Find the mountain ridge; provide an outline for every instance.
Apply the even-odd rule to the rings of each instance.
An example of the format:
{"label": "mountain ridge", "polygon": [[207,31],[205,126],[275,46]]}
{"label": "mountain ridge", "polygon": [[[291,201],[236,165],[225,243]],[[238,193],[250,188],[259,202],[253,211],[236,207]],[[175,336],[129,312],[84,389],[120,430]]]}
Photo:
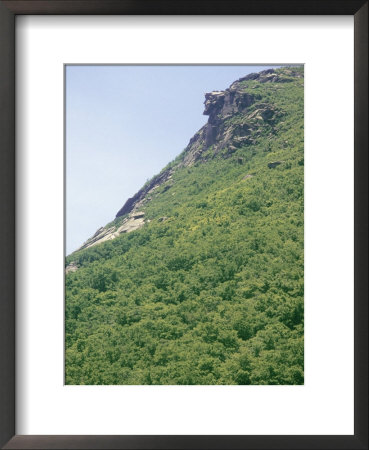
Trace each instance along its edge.
{"label": "mountain ridge", "polygon": [[[171,180],[173,174],[178,168],[189,167],[204,158],[204,153],[212,146],[212,158],[222,151],[225,158],[233,153],[242,145],[252,145],[257,138],[258,124],[254,119],[261,120],[267,123],[272,123],[283,115],[283,113],[267,103],[258,103],[261,97],[252,93],[251,89],[245,86],[245,82],[250,81],[261,83],[290,83],[296,78],[303,78],[303,73],[291,67],[280,69],[269,69],[256,73],[252,73],[240,78],[234,82],[225,91],[213,91],[205,94],[205,108],[203,114],[209,116],[208,122],[191,138],[188,145],[174,161],[174,165],[170,164],[158,174],[154,176],[133,196],[127,199],[114,218],[124,217],[124,222],[118,227],[111,223],[110,227],[103,226],[96,231],[93,236],[80,246],[77,251],[114,239],[123,233],[134,231],[145,224],[144,212],[139,210],[150,200],[150,195],[159,187]],[[227,125],[226,121],[234,115],[245,113],[252,105],[255,109],[248,115],[244,115],[243,120],[233,125]],[[172,187],[168,183],[166,188]]]}
{"label": "mountain ridge", "polygon": [[65,384],[192,385],[234,384],[243,385],[304,384],[304,102],[303,67],[285,68],[245,76],[232,84],[228,90],[209,92],[205,98],[205,108],[210,120],[193,137],[184,151],[143,187],[121,215],[97,231],[88,242],[93,244],[66,257],[65,298]]}

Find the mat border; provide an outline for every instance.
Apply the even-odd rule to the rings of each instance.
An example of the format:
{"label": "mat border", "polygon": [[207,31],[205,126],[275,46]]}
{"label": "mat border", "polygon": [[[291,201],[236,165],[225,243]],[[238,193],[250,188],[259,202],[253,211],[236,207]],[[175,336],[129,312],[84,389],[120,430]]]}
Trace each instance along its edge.
{"label": "mat border", "polygon": [[[262,450],[315,449],[368,449],[368,191],[368,2],[364,0],[212,0],[119,0],[0,0],[0,246],[1,252],[0,271],[0,444],[6,449],[217,449],[258,449]],[[184,436],[101,436],[15,435],[15,292],[16,288],[15,271],[15,63],[15,17],[20,14],[91,15],[110,14],[185,15],[340,15],[354,15],[354,64],[355,76],[354,99],[355,103],[354,146],[354,209],[355,226],[354,259],[355,351],[354,436]]]}

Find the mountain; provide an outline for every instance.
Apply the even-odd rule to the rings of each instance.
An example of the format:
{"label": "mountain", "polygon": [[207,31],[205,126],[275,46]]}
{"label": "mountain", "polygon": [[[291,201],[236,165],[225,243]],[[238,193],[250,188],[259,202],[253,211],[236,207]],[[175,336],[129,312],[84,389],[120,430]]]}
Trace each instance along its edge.
{"label": "mountain", "polygon": [[113,221],[100,229],[75,252],[66,258],[66,384],[303,384],[304,263],[303,258],[304,108],[302,67],[285,67],[248,75],[234,82],[224,91],[214,91],[205,95],[205,112],[209,120],[191,139],[184,151],[123,204]]}

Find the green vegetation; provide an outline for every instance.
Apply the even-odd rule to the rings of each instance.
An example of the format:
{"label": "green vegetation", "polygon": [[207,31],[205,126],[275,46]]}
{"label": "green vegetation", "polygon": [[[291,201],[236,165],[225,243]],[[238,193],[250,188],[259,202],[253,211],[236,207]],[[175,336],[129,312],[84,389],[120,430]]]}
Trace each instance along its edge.
{"label": "green vegetation", "polygon": [[[211,148],[204,152],[203,159],[188,167],[180,165],[183,155],[176,159],[172,179],[156,189],[144,208],[147,221],[143,227],[112,240],[72,254],[67,259],[67,264],[74,261],[79,269],[66,275],[66,384],[303,384],[304,347],[303,342],[304,294],[303,273],[303,213],[303,78],[291,77],[290,82],[266,83],[250,80],[241,83],[242,89],[260,97],[257,102],[271,105],[276,112],[272,119],[256,117],[252,143],[242,145],[230,153],[226,150],[214,154]],[[227,119],[229,124],[237,124],[243,117],[237,114]],[[280,162],[275,168],[269,168],[267,163]],[[253,104],[246,113],[253,112]]]}

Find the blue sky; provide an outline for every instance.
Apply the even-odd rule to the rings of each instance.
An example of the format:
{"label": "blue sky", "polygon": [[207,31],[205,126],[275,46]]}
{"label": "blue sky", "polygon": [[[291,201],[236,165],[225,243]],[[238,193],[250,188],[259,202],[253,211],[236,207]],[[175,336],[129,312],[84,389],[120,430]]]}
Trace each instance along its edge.
{"label": "blue sky", "polygon": [[151,66],[129,66],[125,65],[81,66],[66,67],[66,255],[75,250],[99,228],[114,219],[115,215],[128,198],[138,191],[145,181],[157,173],[184,149],[195,132],[206,123],[208,117],[203,115],[204,94],[213,90],[224,90],[234,81],[249,73],[258,71],[274,66]]}

